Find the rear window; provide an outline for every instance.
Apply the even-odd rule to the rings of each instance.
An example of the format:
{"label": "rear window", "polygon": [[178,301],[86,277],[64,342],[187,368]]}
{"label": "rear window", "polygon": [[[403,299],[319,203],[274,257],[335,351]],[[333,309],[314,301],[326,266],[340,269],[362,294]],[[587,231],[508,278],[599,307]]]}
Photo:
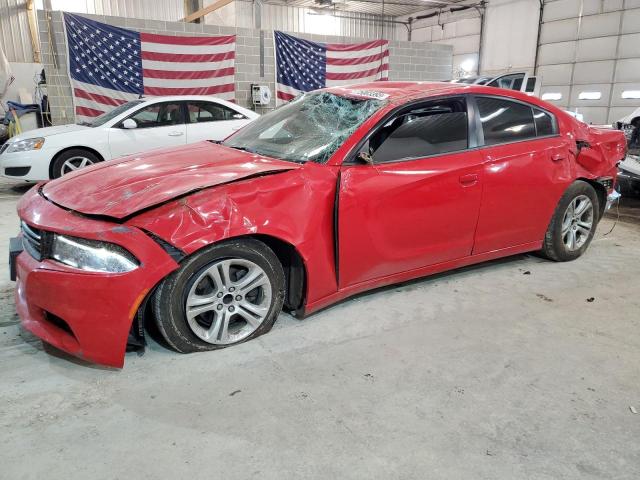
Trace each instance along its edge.
{"label": "rear window", "polygon": [[532,108],[524,104],[502,99],[490,97],[477,97],[477,104],[483,129],[485,145],[492,145],[530,139],[536,137],[536,130]]}
{"label": "rear window", "polygon": [[537,136],[544,136],[551,135],[556,133],[555,128],[555,124],[553,118],[549,113],[539,109],[535,108],[533,110]]}

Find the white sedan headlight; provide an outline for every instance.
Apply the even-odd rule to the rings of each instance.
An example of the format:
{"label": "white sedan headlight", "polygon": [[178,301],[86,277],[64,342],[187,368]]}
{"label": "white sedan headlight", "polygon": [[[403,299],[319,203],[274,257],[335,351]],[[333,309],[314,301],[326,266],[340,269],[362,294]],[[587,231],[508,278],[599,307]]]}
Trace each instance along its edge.
{"label": "white sedan headlight", "polygon": [[66,265],[87,271],[110,273],[124,273],[136,269],[139,265],[137,259],[129,252],[120,246],[110,243],[100,241],[90,240],[55,234],[53,238],[51,253],[52,258]]}
{"label": "white sedan headlight", "polygon": [[28,151],[37,150],[41,149],[45,141],[46,140],[40,137],[38,138],[33,138],[16,141],[10,144],[7,150],[7,153],[23,152]]}

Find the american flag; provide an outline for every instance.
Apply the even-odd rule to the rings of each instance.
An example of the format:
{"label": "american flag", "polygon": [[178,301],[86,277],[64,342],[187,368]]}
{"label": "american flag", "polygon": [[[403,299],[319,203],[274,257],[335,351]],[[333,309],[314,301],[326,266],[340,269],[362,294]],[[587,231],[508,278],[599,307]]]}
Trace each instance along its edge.
{"label": "american flag", "polygon": [[235,35],[198,37],[152,34],[139,32],[94,21],[81,16],[65,13],[64,18],[68,50],[69,69],[77,121],[87,121],[123,103],[145,96],[182,95],[214,95],[220,98],[233,101],[235,96],[234,70],[235,52]]}
{"label": "american flag", "polygon": [[388,66],[389,53],[387,40],[379,40],[356,44],[328,44],[315,42],[295,37],[275,30],[276,71],[277,83],[277,99],[285,101],[291,100],[300,93],[326,87],[367,82],[377,80],[388,80]]}

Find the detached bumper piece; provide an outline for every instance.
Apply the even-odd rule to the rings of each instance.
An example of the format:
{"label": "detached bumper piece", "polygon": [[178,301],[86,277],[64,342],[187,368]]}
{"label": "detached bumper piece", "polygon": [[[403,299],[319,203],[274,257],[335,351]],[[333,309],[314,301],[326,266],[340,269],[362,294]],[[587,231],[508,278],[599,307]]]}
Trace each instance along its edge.
{"label": "detached bumper piece", "polygon": [[22,253],[23,249],[22,239],[19,237],[14,237],[10,239],[9,252],[9,261],[10,277],[11,281],[16,281],[16,263],[18,255]]}

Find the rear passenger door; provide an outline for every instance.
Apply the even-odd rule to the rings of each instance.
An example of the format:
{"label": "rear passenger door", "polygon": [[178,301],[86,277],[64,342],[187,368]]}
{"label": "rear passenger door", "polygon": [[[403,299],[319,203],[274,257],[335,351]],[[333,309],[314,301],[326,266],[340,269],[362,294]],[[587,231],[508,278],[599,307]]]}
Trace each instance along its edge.
{"label": "rear passenger door", "polygon": [[247,123],[248,119],[242,114],[224,105],[208,101],[187,101],[187,143],[192,143],[204,140],[223,140]]}
{"label": "rear passenger door", "polygon": [[482,176],[483,180],[483,192],[473,252],[477,254],[529,243],[541,241],[560,197],[571,181],[568,141],[559,135],[556,118],[550,113],[526,103],[497,96],[475,96],[475,102],[481,126],[481,152],[484,160]]}

